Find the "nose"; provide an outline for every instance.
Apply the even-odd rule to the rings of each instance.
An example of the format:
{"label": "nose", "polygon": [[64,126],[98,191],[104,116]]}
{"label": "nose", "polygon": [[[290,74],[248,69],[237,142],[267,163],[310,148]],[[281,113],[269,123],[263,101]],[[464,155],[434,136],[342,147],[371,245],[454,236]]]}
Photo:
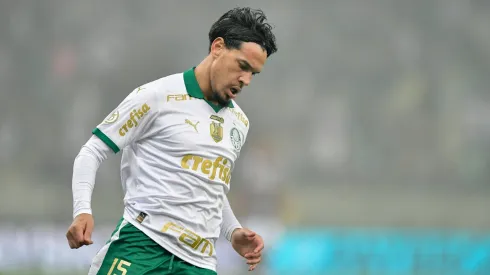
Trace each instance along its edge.
{"label": "nose", "polygon": [[240,76],[239,81],[242,87],[243,86],[248,86],[250,84],[252,77],[252,73],[250,72],[246,72]]}

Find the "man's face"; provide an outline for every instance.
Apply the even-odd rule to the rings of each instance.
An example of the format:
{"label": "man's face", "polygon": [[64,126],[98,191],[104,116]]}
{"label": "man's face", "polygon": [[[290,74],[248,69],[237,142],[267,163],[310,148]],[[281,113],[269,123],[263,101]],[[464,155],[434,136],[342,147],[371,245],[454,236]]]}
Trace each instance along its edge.
{"label": "man's face", "polygon": [[239,49],[230,49],[226,48],[223,39],[219,38],[213,42],[211,49],[211,53],[214,59],[211,68],[210,74],[211,86],[213,93],[211,100],[216,100],[220,106],[227,106],[231,99],[234,99],[244,86],[248,86],[251,82],[252,76],[260,72],[267,58],[267,53],[262,47],[255,43],[251,42],[243,42]]}

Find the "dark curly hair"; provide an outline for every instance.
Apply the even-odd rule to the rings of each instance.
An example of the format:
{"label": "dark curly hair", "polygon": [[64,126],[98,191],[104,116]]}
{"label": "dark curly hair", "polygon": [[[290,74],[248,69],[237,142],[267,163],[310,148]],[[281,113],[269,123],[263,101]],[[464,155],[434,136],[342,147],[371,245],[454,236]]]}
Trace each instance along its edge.
{"label": "dark curly hair", "polygon": [[210,43],[209,50],[211,49],[211,45],[216,38],[221,37],[223,38],[227,48],[239,49],[242,42],[253,42],[259,44],[267,53],[267,58],[278,50],[277,48],[275,35],[272,32],[272,27],[269,23],[265,22],[267,19],[263,11],[259,9],[252,9],[248,7],[243,8],[235,8],[222,15],[211,27],[209,34],[209,41]]}

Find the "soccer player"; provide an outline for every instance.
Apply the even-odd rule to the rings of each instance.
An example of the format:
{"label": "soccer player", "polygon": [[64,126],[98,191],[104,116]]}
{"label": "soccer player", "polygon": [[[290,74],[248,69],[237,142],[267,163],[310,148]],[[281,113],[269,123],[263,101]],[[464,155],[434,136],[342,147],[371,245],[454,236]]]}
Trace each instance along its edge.
{"label": "soccer player", "polygon": [[111,154],[122,150],[121,177],[124,194],[124,214],[109,240],[100,250],[93,260],[89,275],[125,274],[129,275],[150,274],[170,274],[195,275],[216,274],[217,263],[215,245],[220,233],[229,240],[238,254],[245,258],[250,270],[254,270],[260,261],[264,244],[261,236],[250,230],[242,227],[235,217],[226,196],[230,188],[231,175],[247,135],[250,124],[247,117],[234,100],[243,87],[249,85],[253,76],[261,71],[267,58],[277,50],[275,39],[263,11],[246,8],[235,8],[222,15],[212,26],[209,33],[209,53],[199,65],[184,72],[164,77],[136,88],[92,131],[93,135],[81,149],[74,162],[72,183],[74,219],[66,235],[71,249],[92,244],[91,236],[94,225],[91,207],[91,199],[97,168]]}

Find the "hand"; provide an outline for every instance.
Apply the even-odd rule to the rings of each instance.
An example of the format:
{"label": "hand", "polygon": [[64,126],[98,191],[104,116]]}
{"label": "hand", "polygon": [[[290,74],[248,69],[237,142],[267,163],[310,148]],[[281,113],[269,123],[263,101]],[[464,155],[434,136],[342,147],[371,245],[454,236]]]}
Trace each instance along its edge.
{"label": "hand", "polygon": [[66,235],[70,248],[77,249],[84,245],[89,245],[93,244],[91,237],[94,226],[94,220],[91,214],[82,213],[76,216],[74,220],[70,226]]}
{"label": "hand", "polygon": [[254,232],[248,229],[243,228],[239,228],[234,230],[232,234],[231,240],[232,246],[238,254],[247,259],[247,263],[249,266],[249,271],[253,271],[260,262],[261,260],[261,252],[264,247],[264,243],[262,237]]}

